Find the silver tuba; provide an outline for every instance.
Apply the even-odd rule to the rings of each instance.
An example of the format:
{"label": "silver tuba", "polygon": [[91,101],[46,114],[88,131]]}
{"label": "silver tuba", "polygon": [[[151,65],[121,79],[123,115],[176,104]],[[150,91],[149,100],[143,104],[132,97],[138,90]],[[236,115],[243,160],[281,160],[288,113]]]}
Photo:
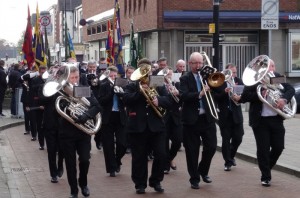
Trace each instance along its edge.
{"label": "silver tuba", "polygon": [[170,71],[168,68],[164,68],[166,69],[161,69],[163,70],[159,71],[157,75],[163,75],[166,82],[168,86],[167,85],[168,89],[168,90],[175,102],[177,103],[179,102],[179,98],[178,96],[174,94],[175,93],[173,92],[177,90],[175,86],[172,85],[172,83],[171,79],[167,76]]}
{"label": "silver tuba", "polygon": [[[83,124],[75,123],[75,120],[81,115],[88,110],[90,103],[85,97],[77,98],[73,96],[73,86],[67,82],[70,72],[70,66],[62,66],[56,74],[57,75],[51,77],[52,80],[48,81],[44,84],[43,91],[43,96],[49,97],[53,95],[58,92],[61,95],[57,97],[55,104],[56,109],[59,114],[68,121],[79,129],[88,134],[92,135],[97,133],[101,125],[101,114],[99,113],[93,118],[88,120]],[[64,101],[67,105],[65,106],[60,104]]]}
{"label": "silver tuba", "polygon": [[[252,86],[259,82],[262,83],[257,86],[257,94],[260,100],[268,106],[274,110],[281,116],[286,119],[294,117],[296,110],[297,104],[294,96],[289,103],[285,105],[283,109],[276,108],[277,100],[281,98],[284,87],[280,84],[277,83],[271,84],[271,78],[275,77],[274,73],[269,71],[270,63],[270,58],[266,55],[261,55],[254,58],[247,66],[244,71],[242,79],[244,84],[247,86]],[[263,97],[261,93],[263,87],[267,92],[266,97]]]}

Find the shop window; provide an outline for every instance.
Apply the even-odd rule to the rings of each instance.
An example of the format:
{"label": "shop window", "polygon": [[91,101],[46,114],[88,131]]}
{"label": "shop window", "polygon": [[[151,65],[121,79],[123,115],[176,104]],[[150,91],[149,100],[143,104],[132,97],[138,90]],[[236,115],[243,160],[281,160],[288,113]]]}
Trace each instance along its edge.
{"label": "shop window", "polygon": [[101,28],[102,30],[101,25],[102,24],[98,24],[97,27],[97,33],[101,33]]}
{"label": "shop window", "polygon": [[92,27],[92,34],[96,34],[96,27]]}
{"label": "shop window", "polygon": [[294,73],[298,73],[297,77],[299,74],[300,76],[300,32],[298,33],[290,33],[289,36],[289,57],[291,57],[287,60],[289,60],[289,72]]}

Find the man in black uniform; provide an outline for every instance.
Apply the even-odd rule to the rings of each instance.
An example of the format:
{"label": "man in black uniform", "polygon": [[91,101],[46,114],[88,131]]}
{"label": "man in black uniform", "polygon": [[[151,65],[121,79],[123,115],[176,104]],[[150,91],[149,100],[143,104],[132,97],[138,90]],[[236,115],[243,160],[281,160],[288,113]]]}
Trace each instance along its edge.
{"label": "man in black uniform", "polygon": [[[189,172],[190,178],[191,188],[199,190],[200,174],[204,182],[211,183],[212,181],[208,175],[211,162],[216,150],[217,142],[215,121],[208,107],[206,99],[204,96],[206,91],[209,91],[209,88],[206,84],[203,88],[197,71],[203,67],[203,57],[199,52],[195,52],[190,55],[189,65],[191,70],[180,78],[180,97],[183,103],[182,110],[183,134],[183,144],[185,148],[188,172]],[[200,163],[198,161],[201,142],[203,143],[203,148],[202,157]]]}
{"label": "man in black uniform", "polygon": [[2,107],[4,99],[6,88],[7,90],[7,87],[6,74],[3,67],[4,67],[5,62],[2,60],[0,60],[0,116],[5,116],[2,111]]}
{"label": "man in black uniform", "polygon": [[[148,161],[147,157],[149,148],[154,151],[154,159],[152,167],[151,175],[149,179],[149,186],[154,188],[155,191],[162,193],[164,190],[160,184],[164,177],[164,169],[166,156],[165,143],[165,130],[166,130],[163,119],[154,109],[154,107],[161,107],[165,108],[170,107],[171,103],[166,90],[163,85],[159,91],[157,88],[158,96],[149,97],[149,103],[147,101],[141,90],[149,90],[149,74],[151,71],[151,63],[147,58],[139,60],[138,65],[139,69],[132,74],[131,79],[136,81],[131,83],[125,87],[123,98],[125,104],[128,112],[128,116],[127,131],[129,135],[132,154],[132,179],[135,184],[136,192],[137,194],[141,194],[145,193],[145,189],[147,186],[148,168]],[[133,79],[135,72],[141,72],[142,76],[140,79]]]}
{"label": "man in black uniform", "polygon": [[[68,180],[71,190],[71,198],[78,198],[78,183],[80,187],[83,196],[88,197],[90,194],[88,186],[87,177],[90,162],[89,161],[90,157],[91,143],[91,136],[88,134],[80,130],[75,126],[62,117],[59,117],[59,135],[60,145],[63,151],[65,159]],[[93,118],[100,112],[101,108],[96,98],[93,96],[87,98],[90,103],[89,109],[78,117],[77,123],[83,124],[89,119]],[[74,86],[79,84],[79,69],[76,67],[70,65],[70,74],[67,82]],[[77,182],[76,157],[76,152],[79,156],[79,177]],[[59,75],[64,72],[65,68],[61,67],[57,74]],[[62,102],[62,107],[67,105]]]}
{"label": "man in black uniform", "polygon": [[[292,98],[295,94],[295,90],[290,84],[286,83],[282,83],[283,89],[280,91],[282,92],[280,98],[276,99],[277,103],[273,108],[269,107],[266,103],[264,103],[259,99],[257,90],[257,86],[262,84],[259,82],[254,85],[250,86],[246,86],[241,96],[236,96],[234,100],[241,102],[250,102],[249,115],[249,124],[252,128],[255,137],[257,149],[257,155],[258,163],[261,173],[261,182],[262,186],[269,187],[271,184],[271,170],[275,165],[281,154],[284,148],[284,144],[285,130],[283,123],[284,119],[275,109],[279,110],[283,108],[286,104],[290,102]],[[277,77],[281,75],[275,72],[275,65],[273,61],[274,60],[270,60],[269,72],[272,73]],[[261,95],[268,101],[270,98],[270,96],[266,95],[266,89],[262,89]]]}
{"label": "man in black uniform", "polygon": [[243,123],[243,116],[241,106],[236,103],[232,101],[233,90],[233,86],[238,85],[243,85],[242,79],[236,77],[237,71],[236,65],[231,64],[227,64],[226,68],[232,72],[232,76],[225,82],[219,87],[215,89],[215,100],[218,105],[219,111],[219,122],[218,124],[220,128],[222,139],[222,153],[224,161],[225,161],[224,168],[225,171],[230,171],[232,166],[237,166],[234,158],[236,154],[238,148],[242,141],[242,138],[244,134]]}
{"label": "man in black uniform", "polygon": [[[111,177],[115,177],[115,173],[120,171],[122,157],[126,154],[126,145],[122,142],[120,138],[124,136],[120,133],[124,132],[123,128],[125,127],[126,119],[126,114],[124,106],[119,94],[114,92],[114,82],[118,74],[118,70],[116,66],[111,66],[106,69],[110,71],[108,77],[101,81],[100,90],[100,95],[99,100],[102,107],[103,105],[103,115],[101,132],[102,134],[103,149],[104,153],[106,169],[107,173],[109,173]],[[114,142],[116,139],[116,147]]]}

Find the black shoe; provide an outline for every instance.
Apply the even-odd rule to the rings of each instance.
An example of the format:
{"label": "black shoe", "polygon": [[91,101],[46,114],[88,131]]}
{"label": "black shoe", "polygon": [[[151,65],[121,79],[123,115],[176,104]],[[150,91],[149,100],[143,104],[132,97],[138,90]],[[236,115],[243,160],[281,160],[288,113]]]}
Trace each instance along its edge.
{"label": "black shoe", "polygon": [[116,175],[114,171],[112,172],[110,172],[110,177],[116,177]]}
{"label": "black shoe", "polygon": [[90,196],[90,192],[88,186],[85,186],[81,188],[82,195],[85,197],[86,197]]}
{"label": "black shoe", "polygon": [[232,165],[232,166],[236,166],[237,165],[235,159],[232,159],[232,163],[231,161]]}
{"label": "black shoe", "polygon": [[205,183],[211,183],[212,181],[210,177],[206,175],[204,176],[201,175],[202,179]]}
{"label": "black shoe", "polygon": [[44,148],[45,147],[41,146],[40,145],[39,150],[44,150]]}
{"label": "black shoe", "polygon": [[148,185],[153,188],[154,188],[155,191],[161,193],[165,192],[164,191],[164,190],[160,184],[150,185],[152,184]]}
{"label": "black shoe", "polygon": [[137,188],[136,191],[137,194],[145,194],[145,188]]}
{"label": "black shoe", "polygon": [[58,170],[58,177],[61,178],[64,172],[64,171],[63,167],[59,167]]}
{"label": "black shoe", "polygon": [[271,181],[269,180],[265,180],[261,181],[262,186],[266,187],[270,187],[271,185]]}
{"label": "black shoe", "polygon": [[116,173],[119,173],[121,169],[121,165],[118,165],[116,169]]}
{"label": "black shoe", "polygon": [[76,194],[72,194],[68,197],[71,198],[78,198],[78,195]]}
{"label": "black shoe", "polygon": [[231,171],[231,166],[227,165],[225,165],[224,170],[225,171]]}
{"label": "black shoe", "polygon": [[199,183],[191,183],[191,188],[194,189],[200,189]]}
{"label": "black shoe", "polygon": [[36,141],[36,137],[32,137],[31,140],[32,141]]}
{"label": "black shoe", "polygon": [[58,183],[58,180],[57,176],[51,178],[51,183]]}

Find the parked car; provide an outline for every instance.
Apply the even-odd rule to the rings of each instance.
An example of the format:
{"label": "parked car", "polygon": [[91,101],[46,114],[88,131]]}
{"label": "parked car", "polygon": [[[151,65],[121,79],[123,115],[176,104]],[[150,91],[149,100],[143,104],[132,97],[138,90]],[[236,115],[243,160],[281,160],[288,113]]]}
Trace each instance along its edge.
{"label": "parked car", "polygon": [[295,98],[297,102],[297,113],[300,113],[300,83],[295,83],[296,84],[293,84],[294,89],[295,87]]}

